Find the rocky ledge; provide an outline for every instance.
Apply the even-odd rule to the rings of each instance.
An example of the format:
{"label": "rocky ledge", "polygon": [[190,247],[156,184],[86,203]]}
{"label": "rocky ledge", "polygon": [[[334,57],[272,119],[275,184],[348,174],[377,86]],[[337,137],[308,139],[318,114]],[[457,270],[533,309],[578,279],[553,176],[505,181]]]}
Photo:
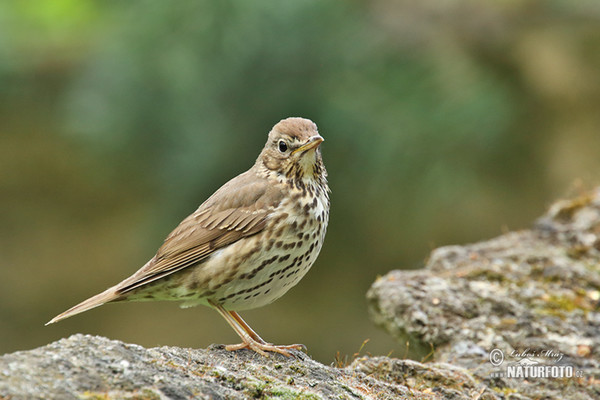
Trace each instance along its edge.
{"label": "rocky ledge", "polygon": [[397,360],[384,357],[362,358],[345,367],[325,366],[311,359],[303,353],[297,352],[290,358],[275,354],[267,358],[246,350],[230,352],[217,345],[204,349],[186,349],[174,347],[146,348],[100,337],[78,334],[36,349],[8,354],[0,357],[0,399],[91,399],[95,400],[122,399],[134,400],[151,399],[300,399],[436,399],[451,395],[456,399],[469,399],[484,392],[486,388],[474,380],[466,370],[439,363],[422,364],[409,360]]}
{"label": "rocky ledge", "polygon": [[468,370],[476,381],[481,382],[500,398],[549,398],[596,399],[600,396],[600,188],[574,199],[556,202],[536,223],[534,229],[504,234],[491,240],[470,245],[442,247],[433,251],[424,269],[417,271],[392,271],[374,283],[367,295],[373,319],[391,334],[399,338],[411,337],[434,348],[434,358]]}

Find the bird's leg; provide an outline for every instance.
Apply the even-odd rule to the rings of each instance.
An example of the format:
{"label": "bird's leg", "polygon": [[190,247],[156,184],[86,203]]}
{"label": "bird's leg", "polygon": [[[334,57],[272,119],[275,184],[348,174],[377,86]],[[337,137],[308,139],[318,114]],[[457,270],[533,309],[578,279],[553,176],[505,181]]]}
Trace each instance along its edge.
{"label": "bird's leg", "polygon": [[274,345],[266,342],[257,334],[250,327],[236,312],[225,310],[221,305],[211,302],[209,303],[218,311],[234,330],[242,340],[242,343],[235,345],[228,345],[224,348],[229,351],[233,351],[245,348],[251,349],[264,356],[268,356],[267,352],[276,352],[289,357],[291,354],[286,350],[295,349],[305,349],[304,345],[297,344],[291,345]]}
{"label": "bird's leg", "polygon": [[251,337],[258,342],[262,344],[266,344],[267,342],[262,339],[242,318],[237,312],[233,311],[227,311],[250,336]]}

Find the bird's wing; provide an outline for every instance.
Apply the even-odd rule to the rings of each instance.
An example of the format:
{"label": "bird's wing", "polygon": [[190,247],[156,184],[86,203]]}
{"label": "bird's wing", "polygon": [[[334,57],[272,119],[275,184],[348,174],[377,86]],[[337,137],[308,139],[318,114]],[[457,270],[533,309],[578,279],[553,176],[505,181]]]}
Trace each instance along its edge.
{"label": "bird's wing", "polygon": [[281,200],[282,193],[266,181],[253,179],[249,171],[231,180],[218,190],[192,214],[185,219],[169,234],[153,259],[118,287],[118,293],[122,294],[190,266],[197,264],[217,250],[240,239],[257,233],[264,229],[268,217]]}

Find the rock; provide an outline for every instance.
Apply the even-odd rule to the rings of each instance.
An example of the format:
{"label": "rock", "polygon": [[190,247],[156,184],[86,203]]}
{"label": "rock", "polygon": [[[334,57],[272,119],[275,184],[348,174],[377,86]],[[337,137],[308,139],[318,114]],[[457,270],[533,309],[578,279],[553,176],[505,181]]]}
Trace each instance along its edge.
{"label": "rock", "polygon": [[295,358],[272,354],[268,359],[248,350],[228,352],[222,346],[214,345],[207,349],[186,349],[174,347],[146,348],[100,337],[78,334],[36,349],[8,354],[0,357],[0,399],[95,399],[237,399],[259,398],[344,399],[439,399],[450,393],[456,399],[471,399],[473,395],[482,393],[487,389],[464,369],[442,364],[422,364],[409,360],[396,360],[385,357],[356,359],[351,365],[339,368],[320,364],[301,352],[294,352]]}
{"label": "rock", "polygon": [[[470,245],[442,247],[433,251],[424,269],[417,271],[392,271],[374,283],[367,295],[371,314],[376,323],[401,340],[408,336],[435,348],[434,359],[465,369],[501,397],[544,398],[600,399],[600,188],[576,199],[556,202],[531,230],[508,233],[491,240]],[[520,363],[572,368],[573,378],[539,378],[521,379],[508,377],[508,368]],[[504,358],[500,365],[492,365],[489,358],[500,355],[495,349],[501,351]]]}

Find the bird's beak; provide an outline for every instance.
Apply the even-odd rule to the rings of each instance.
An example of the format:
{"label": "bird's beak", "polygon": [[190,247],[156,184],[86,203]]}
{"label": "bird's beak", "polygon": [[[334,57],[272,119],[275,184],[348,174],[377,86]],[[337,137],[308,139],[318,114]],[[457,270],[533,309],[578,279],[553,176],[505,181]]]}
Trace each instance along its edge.
{"label": "bird's beak", "polygon": [[309,141],[300,147],[294,150],[291,154],[295,154],[301,152],[305,152],[314,148],[318,147],[324,140],[324,138],[319,135],[315,135],[310,138]]}

